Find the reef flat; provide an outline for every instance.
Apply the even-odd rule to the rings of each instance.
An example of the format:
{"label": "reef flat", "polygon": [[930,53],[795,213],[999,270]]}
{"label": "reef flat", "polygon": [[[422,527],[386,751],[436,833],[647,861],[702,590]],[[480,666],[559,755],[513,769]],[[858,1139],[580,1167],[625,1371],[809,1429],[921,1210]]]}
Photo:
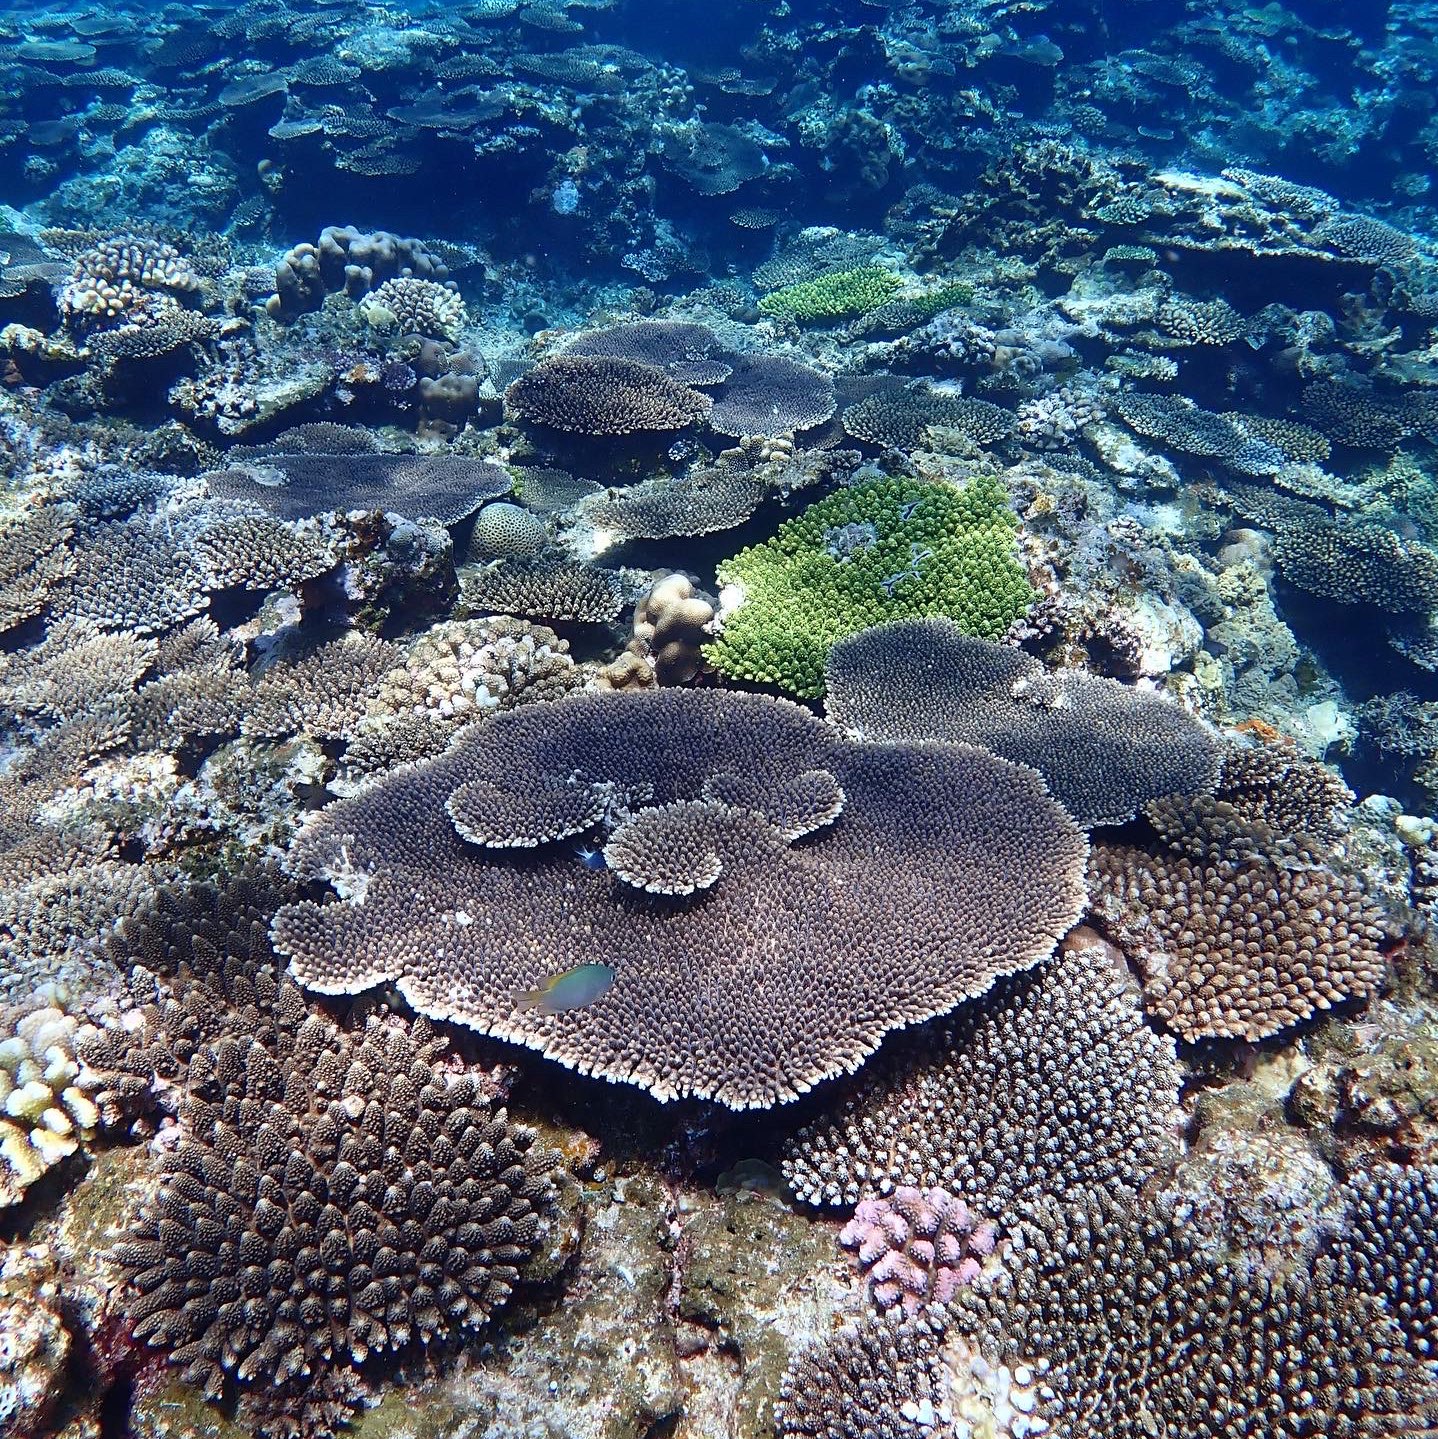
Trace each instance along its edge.
{"label": "reef flat", "polygon": [[1438,9],[1426,4],[766,0],[698,13],[686,0],[469,0],[399,7],[269,0],[91,8],[37,0],[0,13],[0,1427],[6,1439],[1368,1439],[1438,1434],[1438,955]]}

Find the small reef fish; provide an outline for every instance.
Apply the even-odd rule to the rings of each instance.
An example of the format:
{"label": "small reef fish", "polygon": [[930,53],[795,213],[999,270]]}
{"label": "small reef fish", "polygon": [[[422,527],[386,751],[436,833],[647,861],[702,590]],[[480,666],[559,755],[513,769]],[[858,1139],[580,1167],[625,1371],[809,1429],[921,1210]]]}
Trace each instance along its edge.
{"label": "small reef fish", "polygon": [[515,1002],[522,1008],[537,1008],[549,1015],[593,1004],[609,990],[615,979],[614,967],[600,963],[585,963],[549,977],[535,990],[515,992]]}

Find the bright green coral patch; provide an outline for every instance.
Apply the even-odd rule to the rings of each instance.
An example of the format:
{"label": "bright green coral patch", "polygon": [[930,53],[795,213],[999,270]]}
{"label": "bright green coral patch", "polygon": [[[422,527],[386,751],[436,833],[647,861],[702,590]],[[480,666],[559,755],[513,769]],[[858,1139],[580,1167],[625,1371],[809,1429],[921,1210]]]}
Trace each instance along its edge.
{"label": "bright green coral patch", "polygon": [[1037,598],[1015,553],[1016,520],[1000,483],[992,477],[977,477],[961,490],[909,480],[879,479],[837,491],[782,525],[773,539],[744,550],[720,566],[722,633],[704,651],[714,668],[735,679],[772,684],[804,697],[821,696],[827,652],[837,640],[878,623],[904,618],[949,616],[968,634],[996,640]]}
{"label": "bright green coral patch", "polygon": [[878,265],[867,265],[819,276],[814,279],[787,286],[762,297],[757,304],[760,312],[768,316],[810,322],[838,319],[864,313],[875,308],[889,299],[900,284],[899,277]]}

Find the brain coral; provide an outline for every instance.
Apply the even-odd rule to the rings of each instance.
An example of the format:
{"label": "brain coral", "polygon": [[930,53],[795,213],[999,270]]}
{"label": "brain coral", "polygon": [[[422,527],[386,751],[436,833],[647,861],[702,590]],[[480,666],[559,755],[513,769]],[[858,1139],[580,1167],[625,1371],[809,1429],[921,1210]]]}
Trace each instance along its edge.
{"label": "brain coral", "polygon": [[[936,1015],[1045,957],[1082,908],[1084,838],[1032,773],[974,749],[854,745],[791,703],[736,693],[662,690],[586,695],[501,715],[463,735],[446,754],[320,813],[290,851],[295,873],[330,882],[337,900],[291,904],[277,913],[272,935],[302,984],[324,993],[357,993],[393,980],[418,1011],[528,1045],[587,1073],[644,1086],[664,1100],[691,1093],[739,1108],[771,1106],[863,1061],[889,1030]],[[552,1014],[515,998],[575,964],[577,956],[614,967],[614,984],[594,1003]],[[593,868],[576,857],[575,843],[608,844],[614,867]]]}
{"label": "brain coral", "polygon": [[875,1061],[838,1112],[801,1130],[786,1146],[782,1170],[797,1196],[811,1204],[848,1204],[902,1186],[943,1187],[990,1216],[1003,1216],[1019,1201],[1094,1188],[1133,1192],[1177,1157],[1179,1075],[1172,1042],[1147,1028],[1131,983],[1089,932],[1087,942],[1065,942],[1060,958],[1000,983],[945,1024],[925,1030],[913,1044]]}
{"label": "brain coral", "polygon": [[887,620],[946,614],[964,633],[996,640],[1036,597],[1015,555],[1015,520],[998,480],[980,476],[962,490],[905,480],[881,479],[858,484],[825,497],[782,525],[774,539],[743,551],[719,567],[722,631],[705,653],[716,669],[735,678],[774,684],[804,697],[822,694],[828,650],[837,640]]}
{"label": "brain coral", "polygon": [[893,622],[835,644],[826,671],[828,717],[841,727],[869,740],[941,740],[973,743],[1038,770],[1067,809],[1081,825],[1118,824],[1133,818],[1144,801],[1166,795],[1210,791],[1218,778],[1220,749],[1210,728],[1164,698],[1075,670],[1052,672],[1023,652],[965,635],[951,620],[935,618]]}

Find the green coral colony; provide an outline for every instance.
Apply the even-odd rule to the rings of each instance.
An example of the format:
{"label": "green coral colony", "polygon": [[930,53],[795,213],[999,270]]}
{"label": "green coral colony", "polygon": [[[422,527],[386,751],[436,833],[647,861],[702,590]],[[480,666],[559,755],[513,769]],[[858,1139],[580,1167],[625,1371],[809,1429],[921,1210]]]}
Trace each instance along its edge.
{"label": "green coral colony", "polygon": [[377,6],[367,0],[30,0],[0,7],[0,1439],[1438,1439],[1438,0],[1117,3],[1095,0],[467,0]]}
{"label": "green coral colony", "polygon": [[717,670],[736,679],[772,685],[808,699],[822,695],[824,668],[830,647],[839,639],[888,620],[938,616],[951,617],[966,634],[996,641],[1037,597],[1015,553],[1016,520],[1002,486],[992,476],[980,476],[960,488],[888,479],[867,480],[818,501],[781,526],[774,538],[745,550],[719,566],[722,632],[704,653]]}

